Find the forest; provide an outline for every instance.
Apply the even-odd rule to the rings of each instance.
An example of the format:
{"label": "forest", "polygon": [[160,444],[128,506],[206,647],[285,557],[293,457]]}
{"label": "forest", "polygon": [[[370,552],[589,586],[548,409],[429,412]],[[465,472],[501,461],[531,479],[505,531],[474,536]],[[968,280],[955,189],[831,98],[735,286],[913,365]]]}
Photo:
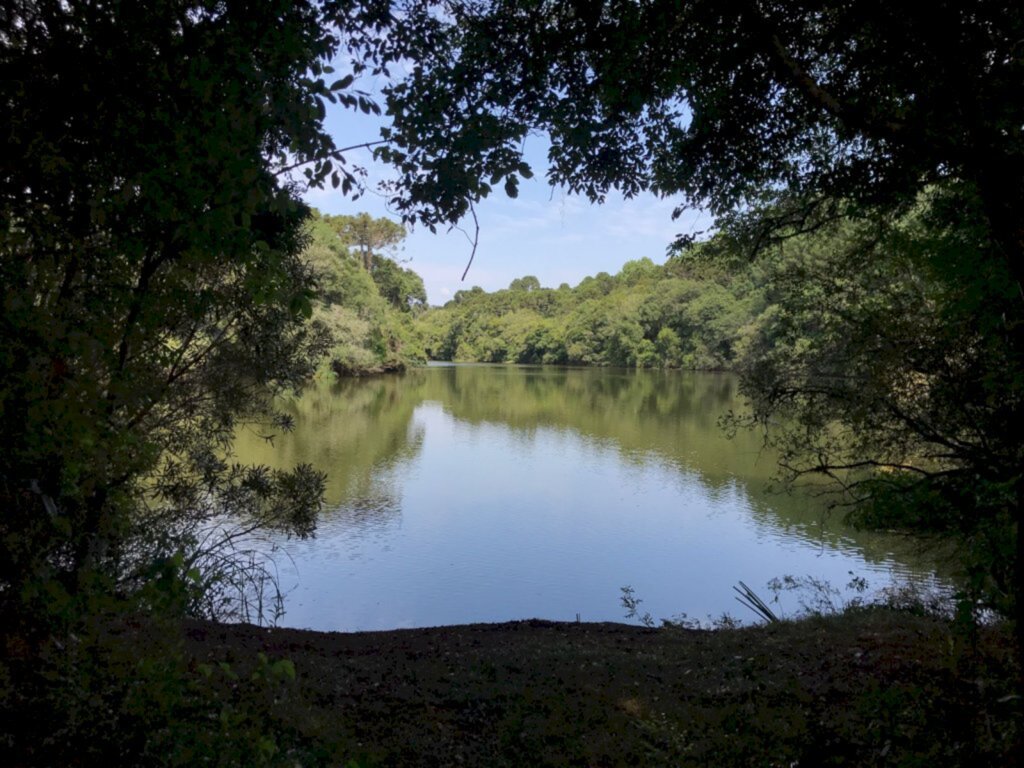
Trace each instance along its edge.
{"label": "forest", "polygon": [[[457,742],[491,711],[506,729],[478,764],[791,764],[1011,764],[1021,752],[1024,626],[1024,11],[1017,2],[940,0],[925,7],[869,2],[547,2],[543,0],[282,0],[266,3],[17,0],[0,10],[0,100],[4,114],[0,160],[0,617],[0,761],[20,765],[435,764],[462,756]],[[232,442],[244,426],[269,441],[295,424],[279,403],[320,377],[396,371],[427,359],[737,371],[750,412],[725,416],[726,429],[760,429],[785,479],[831,482],[852,523],[944,542],[959,552],[960,582],[947,614],[849,618],[858,645],[762,632],[756,657],[769,664],[774,643],[806,642],[783,677],[759,679],[753,665],[707,682],[707,691],[743,690],[700,736],[690,732],[691,710],[671,722],[639,692],[600,699],[609,728],[629,734],[626,753],[588,736],[557,690],[525,711],[510,705],[538,688],[487,698],[487,683],[522,660],[473,661],[467,691],[417,711],[418,735],[446,733],[447,754],[384,740],[366,753],[344,708],[376,697],[356,673],[350,700],[308,685],[317,678],[280,652],[304,647],[295,637],[217,628],[216,620],[239,619],[272,576],[238,541],[259,530],[305,540],[315,534],[327,479],[308,463],[281,470],[235,461]],[[407,225],[434,231],[471,223],[485,197],[517,197],[522,181],[535,177],[593,204],[650,193],[713,216],[712,232],[676,240],[662,266],[638,255],[620,271],[549,289],[528,275],[493,293],[465,289],[443,308],[427,308],[423,283],[397,251]],[[305,199],[310,190],[333,190],[353,205],[368,191],[382,196],[397,220],[317,214]],[[381,118],[378,133],[347,147],[328,131],[328,113]],[[385,704],[404,728],[417,673],[404,668]],[[850,692],[835,730],[817,727],[821,690]],[[669,642],[616,631],[600,657],[615,669],[619,643]],[[591,699],[590,679],[572,659],[578,702]],[[544,137],[543,160],[528,160],[526,140]],[[842,669],[843,680],[800,676],[827,668]],[[718,660],[739,659],[724,632]],[[437,657],[434,634],[413,655]],[[781,702],[780,690],[798,690],[798,709]],[[754,723],[749,742],[723,738]],[[335,701],[331,715],[315,714],[312,702]],[[894,668],[902,688],[883,687]]]}
{"label": "forest", "polygon": [[[428,356],[435,360],[737,371],[752,356],[755,344],[760,354],[779,343],[778,313],[793,311],[800,288],[808,293],[825,288],[826,277],[843,265],[843,255],[854,249],[855,227],[847,226],[797,238],[752,260],[746,257],[741,246],[724,235],[673,254],[660,266],[645,257],[628,261],[616,275],[601,273],[587,277],[574,287],[564,284],[556,289],[541,287],[536,277],[527,276],[514,280],[507,289],[487,293],[478,287],[460,291],[441,308],[432,308],[416,318]],[[901,273],[893,266],[892,280],[913,279],[913,273]],[[802,287],[790,277],[799,268],[806,277]]]}
{"label": "forest", "polygon": [[737,346],[743,344],[743,329],[752,323],[760,302],[752,286],[739,275],[723,272],[716,279],[701,274],[710,271],[702,265],[687,265],[677,258],[660,267],[647,258],[627,262],[616,276],[602,273],[584,279],[577,287],[542,288],[536,277],[527,276],[514,280],[507,289],[488,294],[478,287],[460,291],[442,308],[429,310],[418,319],[428,355],[438,360],[540,364],[599,365],[646,368],[731,369],[736,362]]}

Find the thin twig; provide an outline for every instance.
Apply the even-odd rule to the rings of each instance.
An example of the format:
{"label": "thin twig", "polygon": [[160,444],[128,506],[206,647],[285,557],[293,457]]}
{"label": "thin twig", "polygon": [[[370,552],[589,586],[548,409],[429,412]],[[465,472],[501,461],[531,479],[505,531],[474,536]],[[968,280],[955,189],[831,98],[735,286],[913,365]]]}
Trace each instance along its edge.
{"label": "thin twig", "polygon": [[[328,154],[332,159],[341,160],[343,153],[362,148],[371,148],[383,144],[388,143],[389,140],[383,139],[358,144],[333,150]],[[316,158],[299,161],[289,166],[282,167],[274,172],[278,175],[289,172],[309,163],[315,162]]]}
{"label": "thin twig", "polygon": [[460,281],[464,281],[473,262],[478,245],[480,228],[474,206],[470,202],[469,210],[474,222],[475,229],[473,238],[461,227],[452,224],[452,228],[457,229],[463,233],[470,242],[472,249],[469,260]]}

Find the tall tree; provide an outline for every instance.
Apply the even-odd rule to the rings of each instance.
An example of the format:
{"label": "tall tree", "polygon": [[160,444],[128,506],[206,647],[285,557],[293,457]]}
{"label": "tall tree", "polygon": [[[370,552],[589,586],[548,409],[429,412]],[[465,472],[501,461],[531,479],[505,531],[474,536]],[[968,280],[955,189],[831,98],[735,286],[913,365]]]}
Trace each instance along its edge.
{"label": "tall tree", "polygon": [[395,249],[405,238],[407,230],[400,224],[386,217],[375,218],[364,212],[354,215],[324,215],[324,219],[331,228],[335,230],[344,244],[357,249],[364,269],[370,273],[373,269],[373,257],[381,251]]}

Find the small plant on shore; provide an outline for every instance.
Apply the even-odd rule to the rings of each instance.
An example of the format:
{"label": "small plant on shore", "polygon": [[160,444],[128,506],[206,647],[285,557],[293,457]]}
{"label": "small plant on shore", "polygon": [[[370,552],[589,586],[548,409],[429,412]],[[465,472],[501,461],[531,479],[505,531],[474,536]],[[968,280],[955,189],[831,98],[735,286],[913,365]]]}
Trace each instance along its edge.
{"label": "small plant on shore", "polygon": [[[839,614],[847,610],[864,607],[868,602],[865,597],[869,584],[865,578],[856,576],[850,571],[851,580],[846,584],[846,591],[856,593],[853,598],[845,598],[844,593],[827,580],[808,575],[804,576],[786,575],[769,580],[767,587],[774,596],[771,602],[780,605],[782,593],[792,593],[797,595],[799,610],[796,616],[819,616]],[[874,602],[885,602],[883,599]]]}
{"label": "small plant on shore", "polygon": [[[691,617],[684,612],[675,615],[670,618],[661,618],[661,624],[662,628],[696,630],[731,629],[739,627],[741,623],[738,619],[725,612],[714,618],[710,616],[704,620]],[[619,600],[627,612],[623,618],[636,620],[642,625],[649,628],[655,628],[658,624],[648,611],[641,612],[639,607],[643,600],[637,597],[634,589],[630,586],[620,587],[622,594]]]}
{"label": "small plant on shore", "polygon": [[737,593],[736,600],[746,607],[753,611],[761,617],[768,623],[773,623],[779,620],[777,616],[765,602],[751,589],[747,586],[744,582],[740,581],[738,586],[732,587]]}
{"label": "small plant on shore", "polygon": [[640,598],[636,597],[634,588],[628,585],[621,587],[622,594],[620,600],[622,605],[626,610],[625,619],[635,619],[641,623],[645,627],[652,628],[656,625],[655,621],[649,612],[639,613],[639,606],[644,601]]}
{"label": "small plant on shore", "polygon": [[[766,586],[772,596],[767,602],[741,580],[734,588],[737,601],[752,611],[765,623],[774,623],[782,620],[837,615],[850,611],[878,606],[925,615],[939,616],[974,625],[984,620],[961,599],[957,603],[949,594],[927,589],[913,583],[887,587],[869,594],[869,581],[849,571],[850,580],[842,591],[827,580],[811,576],[785,575],[771,579]],[[690,617],[684,612],[660,621],[661,627],[682,629],[730,629],[742,626],[743,621],[725,612],[716,618],[709,616],[705,619]],[[620,601],[626,612],[624,618],[637,621],[645,627],[655,628],[659,624],[649,612],[640,610],[641,600],[631,586],[623,586]],[[789,617],[781,609],[783,593],[795,593],[799,609]]]}

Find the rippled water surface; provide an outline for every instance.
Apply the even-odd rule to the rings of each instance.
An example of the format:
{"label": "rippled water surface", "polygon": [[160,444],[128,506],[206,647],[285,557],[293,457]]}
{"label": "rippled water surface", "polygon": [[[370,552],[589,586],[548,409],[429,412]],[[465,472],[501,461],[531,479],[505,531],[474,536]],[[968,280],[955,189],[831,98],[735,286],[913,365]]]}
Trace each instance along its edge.
{"label": "rippled water surface", "polygon": [[284,408],[295,417],[297,429],[268,443],[249,430],[239,434],[237,448],[240,459],[283,467],[305,461],[328,473],[327,503],[314,540],[282,542],[275,558],[288,599],[282,625],[337,630],[363,630],[530,618],[595,621],[623,620],[619,589],[630,584],[655,619],[683,613],[700,618],[728,612],[745,619],[753,616],[735,601],[732,588],[740,579],[768,598],[767,581],[781,575],[810,575],[842,587],[854,572],[876,588],[907,579],[929,580],[931,570],[904,540],[846,530],[835,517],[823,518],[821,503],[805,495],[772,494],[767,486],[776,468],[755,433],[726,439],[716,421],[725,411],[742,407],[732,375],[490,366],[432,366],[399,376],[350,381],[311,389]]}

